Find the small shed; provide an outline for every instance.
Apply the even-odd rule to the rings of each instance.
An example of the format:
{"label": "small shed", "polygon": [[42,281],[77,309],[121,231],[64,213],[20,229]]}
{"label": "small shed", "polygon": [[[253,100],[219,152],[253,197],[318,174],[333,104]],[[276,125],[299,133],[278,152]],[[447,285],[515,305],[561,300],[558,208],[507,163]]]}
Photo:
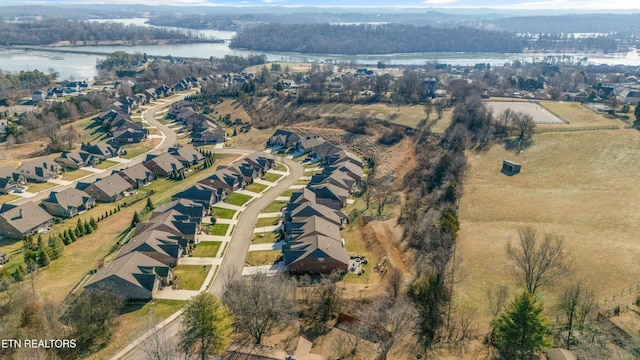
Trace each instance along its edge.
{"label": "small shed", "polygon": [[517,163],[511,161],[505,160],[503,160],[503,163],[501,172],[506,175],[511,176],[518,174],[521,170],[521,165]]}

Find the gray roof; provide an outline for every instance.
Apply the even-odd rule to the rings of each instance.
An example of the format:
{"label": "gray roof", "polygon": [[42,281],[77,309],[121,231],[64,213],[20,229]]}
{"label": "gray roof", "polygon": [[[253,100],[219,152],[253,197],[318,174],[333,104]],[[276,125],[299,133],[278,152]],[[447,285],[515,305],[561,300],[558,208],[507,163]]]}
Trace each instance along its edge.
{"label": "gray roof", "polygon": [[188,243],[188,240],[180,236],[165,231],[149,230],[135,236],[128,241],[122,248],[118,254],[117,259],[133,251],[144,252],[155,252],[177,259],[180,255],[180,249],[186,247]]}
{"label": "gray roof", "polygon": [[174,156],[168,153],[164,153],[147,161],[143,164],[152,171],[156,171],[156,167],[166,173],[170,173],[175,170],[179,170],[184,169],[184,165]]}
{"label": "gray roof", "polygon": [[52,220],[52,216],[33,202],[30,201],[18,206],[7,204],[3,204],[0,208],[0,217],[10,225],[20,232],[25,233],[35,228]]}
{"label": "gray roof", "polygon": [[349,257],[346,249],[342,246],[342,242],[326,236],[320,235],[313,235],[297,238],[295,242],[289,243],[283,248],[283,256],[285,260],[285,265],[289,265],[303,259],[311,257],[315,258],[324,257],[329,257],[345,264],[349,264]]}
{"label": "gray roof", "polygon": [[54,173],[56,174],[60,167],[57,163],[54,162],[51,158],[47,157],[42,157],[44,158],[35,159],[24,163],[16,170],[24,174],[35,175],[42,177],[47,175],[46,174]]}
{"label": "gray roof", "polygon": [[140,181],[148,179],[154,176],[153,172],[146,167],[142,164],[137,164],[117,172],[120,176],[126,179],[127,177],[133,181]]}
{"label": "gray roof", "polygon": [[[158,269],[168,270],[168,266],[140,252],[132,252],[121,257],[117,258],[103,268],[99,270],[96,274],[85,286],[86,287],[99,282],[109,277],[114,276],[132,284],[132,285],[152,291],[154,283],[149,281],[149,277],[143,275],[156,274]],[[165,276],[163,274],[159,276]]]}
{"label": "gray roof", "polygon": [[92,198],[90,195],[83,191],[73,188],[69,188],[59,192],[51,192],[49,197],[42,202],[48,202],[52,203],[57,204],[65,208],[74,207],[80,207]]}
{"label": "gray roof", "polygon": [[339,226],[319,216],[314,215],[299,221],[286,223],[286,230],[288,237],[288,241],[298,238],[300,238],[314,234],[327,236],[337,241],[341,241],[341,235]]}
{"label": "gray roof", "polygon": [[293,204],[289,203],[286,210],[290,211],[290,217],[296,221],[296,217],[297,219],[309,217],[315,215],[320,216],[336,224],[340,224],[341,222],[340,218],[333,209],[321,204],[313,203]]}
{"label": "gray roof", "polygon": [[183,146],[179,147],[169,148],[169,153],[181,161],[185,161],[190,163],[194,162],[199,162],[203,160],[204,156],[192,146]]}
{"label": "gray roof", "polygon": [[127,181],[117,174],[114,174],[99,180],[90,185],[89,187],[94,187],[98,189],[107,195],[111,197],[124,192],[131,189],[132,185]]}

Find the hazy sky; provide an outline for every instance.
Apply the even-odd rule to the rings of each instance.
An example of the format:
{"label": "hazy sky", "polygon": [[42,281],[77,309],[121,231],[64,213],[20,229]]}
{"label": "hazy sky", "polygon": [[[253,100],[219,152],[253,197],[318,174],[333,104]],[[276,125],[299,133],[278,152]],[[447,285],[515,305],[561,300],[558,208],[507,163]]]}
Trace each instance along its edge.
{"label": "hazy sky", "polygon": [[588,11],[589,10],[640,10],[640,1],[636,0],[483,0],[479,1],[473,0],[398,0],[394,1],[382,0],[320,0],[316,1],[310,0],[15,0],[15,2],[48,3],[74,3],[78,4],[99,3],[122,4],[171,5],[267,5],[292,6],[328,6],[363,7],[426,7],[449,8],[485,8],[508,9],[539,10],[548,9]]}

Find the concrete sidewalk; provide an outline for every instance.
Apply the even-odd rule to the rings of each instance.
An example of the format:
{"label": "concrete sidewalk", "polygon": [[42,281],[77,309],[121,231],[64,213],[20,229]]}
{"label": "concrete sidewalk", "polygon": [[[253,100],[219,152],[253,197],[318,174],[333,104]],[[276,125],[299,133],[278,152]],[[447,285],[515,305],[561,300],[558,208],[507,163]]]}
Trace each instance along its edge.
{"label": "concrete sidewalk", "polygon": [[197,236],[197,240],[201,242],[202,241],[212,241],[227,242],[231,241],[231,236],[219,236],[213,235],[201,234]]}
{"label": "concrete sidewalk", "polygon": [[275,243],[260,244],[250,245],[249,251],[258,251],[277,250],[281,250],[284,242],[280,241]]}
{"label": "concrete sidewalk", "polygon": [[279,273],[285,272],[285,267],[283,262],[279,262],[279,263],[271,265],[259,266],[244,267],[243,270],[242,275],[245,276],[259,274],[266,274],[270,276],[273,276]]}
{"label": "concrete sidewalk", "polygon": [[257,227],[254,229],[254,233],[261,233],[268,232],[272,232],[277,229],[280,228],[281,225],[272,225],[274,226],[269,226]]}
{"label": "concrete sidewalk", "polygon": [[154,294],[154,299],[180,300],[187,300],[199,294],[201,291],[193,290],[176,290],[169,288],[165,288],[158,291]]}
{"label": "concrete sidewalk", "polygon": [[217,207],[234,210],[237,211],[241,211],[245,208],[241,206],[238,206],[226,203],[227,202],[218,202],[213,205],[216,207]]}
{"label": "concrete sidewalk", "polygon": [[270,213],[262,213],[258,215],[258,218],[265,218],[280,217],[282,216],[282,212],[274,212]]}
{"label": "concrete sidewalk", "polygon": [[179,264],[177,265],[213,265],[218,266],[222,263],[222,258],[206,257],[184,257],[178,260]]}

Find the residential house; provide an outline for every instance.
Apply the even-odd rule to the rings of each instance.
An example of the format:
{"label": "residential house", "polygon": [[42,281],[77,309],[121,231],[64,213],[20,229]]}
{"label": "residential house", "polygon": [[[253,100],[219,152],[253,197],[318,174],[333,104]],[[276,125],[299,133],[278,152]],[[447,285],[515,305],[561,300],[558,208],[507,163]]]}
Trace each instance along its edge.
{"label": "residential house", "polygon": [[309,190],[313,192],[316,196],[316,202],[319,204],[324,205],[334,210],[338,210],[346,206],[349,195],[348,190],[342,188],[330,183],[321,184],[309,186]]}
{"label": "residential house", "polygon": [[178,259],[186,254],[188,247],[188,240],[184,237],[167,232],[155,230],[149,230],[133,237],[122,247],[116,258],[120,258],[132,252],[138,252],[150,257],[168,266],[173,267],[177,265]]}
{"label": "residential house", "polygon": [[627,88],[623,90],[622,90],[619,95],[621,103],[626,104],[638,104],[640,101],[640,89]]}
{"label": "residential house", "polygon": [[156,177],[155,173],[142,164],[137,164],[131,167],[115,172],[120,176],[132,185],[136,189],[142,186],[150,184]]}
{"label": "residential house", "polygon": [[209,208],[214,204],[225,199],[226,194],[225,191],[219,188],[213,188],[209,186],[200,183],[196,183],[196,184],[187,189],[176,194],[172,196],[172,200],[176,200],[183,199],[192,201],[202,205],[207,208]]}
{"label": "residential house", "polygon": [[359,157],[352,153],[345,150],[341,149],[337,152],[328,157],[327,162],[328,165],[334,165],[341,164],[345,162],[350,162],[358,167],[363,168],[364,164]]}
{"label": "residential house", "polygon": [[33,102],[39,102],[45,100],[47,93],[41,90],[36,90],[38,91],[34,91],[31,95],[31,98]]}
{"label": "residential house", "polygon": [[44,182],[50,179],[58,178],[61,173],[61,169],[59,165],[54,162],[51,158],[45,157],[36,159],[23,163],[17,170],[24,178],[30,181]]}
{"label": "residential house", "polygon": [[0,168],[0,194],[5,193],[9,193],[13,191],[18,187],[23,186],[27,184],[25,177],[20,173],[16,170],[12,168],[7,166],[7,167]]}
{"label": "residential house", "polygon": [[190,222],[194,222],[199,224],[202,223],[202,219],[209,214],[210,208],[199,203],[191,200],[185,199],[177,199],[162,205],[156,209],[152,215],[152,217],[158,216],[169,211],[174,211],[180,214],[188,216]]}
{"label": "residential house", "polygon": [[98,201],[105,202],[114,202],[124,197],[129,192],[133,191],[133,185],[117,174],[113,174],[97,181],[83,189],[84,191]]}
{"label": "residential house", "polygon": [[191,242],[195,242],[196,235],[199,231],[201,218],[196,218],[187,214],[183,214],[176,209],[171,209],[162,213],[154,213],[149,221],[144,223],[139,223],[136,227],[136,234],[151,230],[156,230],[168,232],[176,235],[180,235],[186,238]]}
{"label": "residential house", "polygon": [[298,135],[290,131],[279,129],[267,140],[267,146],[273,147],[278,146],[286,148],[293,148],[298,144],[301,139]]}
{"label": "residential house", "polygon": [[163,98],[169,96],[173,93],[172,89],[168,86],[164,84],[155,89],[155,93],[158,98]]}
{"label": "residential house", "polygon": [[296,238],[313,235],[323,235],[332,238],[337,241],[342,241],[339,227],[333,223],[319,216],[314,215],[296,222],[288,222],[284,223],[285,234],[285,238],[287,242],[295,241]]}
{"label": "residential house", "polygon": [[211,121],[206,121],[208,122],[202,123],[195,127],[192,133],[192,143],[221,143],[225,142],[227,135],[226,131],[219,127],[216,123]]}
{"label": "residential house", "polygon": [[0,209],[0,236],[17,239],[22,239],[32,234],[49,230],[53,223],[53,217],[44,210],[31,201],[20,205],[1,204]]}
{"label": "residential house", "polygon": [[356,180],[355,180],[345,172],[339,170],[335,170],[329,174],[321,174],[313,175],[309,184],[310,185],[324,184],[327,183],[335,185],[344,189],[351,193],[354,189],[354,185],[356,184]]}
{"label": "residential house", "polygon": [[167,153],[162,154],[151,158],[144,162],[144,166],[153,172],[159,177],[168,177],[177,172],[180,172],[185,170],[184,164],[171,154]]}
{"label": "residential house", "polygon": [[139,143],[148,137],[148,129],[140,129],[125,128],[119,129],[114,131],[112,141],[115,145],[116,144]]}
{"label": "residential house", "polygon": [[362,167],[358,166],[354,163],[349,161],[345,161],[343,162],[336,163],[333,165],[326,166],[323,170],[323,174],[330,174],[336,171],[340,171],[346,174],[357,182],[361,182],[363,177],[364,177],[364,173]]}
{"label": "residential house", "polygon": [[82,167],[94,166],[100,162],[100,160],[92,154],[88,152],[81,150],[76,150],[74,151],[66,151],[62,153],[60,157],[54,159],[54,161],[64,168],[78,169]]}
{"label": "residential house", "polygon": [[226,192],[226,194],[230,194],[240,189],[244,188],[246,184],[243,176],[229,169],[223,168],[218,168],[210,177],[199,181],[199,183],[213,188],[220,188]]}
{"label": "residential house", "polygon": [[92,154],[99,159],[102,160],[123,155],[126,153],[122,147],[115,145],[111,145],[106,142],[100,142],[93,145],[88,143],[81,146],[81,150]]}
{"label": "residential house", "polygon": [[197,150],[191,146],[179,146],[177,147],[173,147],[169,148],[168,152],[181,162],[185,167],[189,167],[189,166],[198,164],[204,160],[204,156]]}
{"label": "residential house", "polygon": [[349,256],[341,241],[335,239],[324,235],[308,235],[310,236],[299,237],[294,241],[286,243],[282,248],[284,264],[288,272],[292,274],[318,273],[327,274],[334,272],[339,272],[343,273],[348,271],[349,261]]}
{"label": "residential house", "polygon": [[100,289],[105,287],[123,296],[126,301],[142,301],[151,300],[159,288],[169,285],[172,280],[172,269],[167,265],[140,252],[134,251],[117,258],[96,273],[85,286],[86,290],[95,289]]}
{"label": "residential house", "polygon": [[270,168],[271,169],[275,167],[275,161],[272,157],[268,157],[263,154],[259,152],[254,152],[242,159],[242,161],[250,164],[258,166],[262,168],[263,172],[267,172]]}
{"label": "residential house", "polygon": [[69,188],[59,192],[51,192],[49,197],[41,202],[41,206],[51,215],[60,217],[69,218],[76,216],[80,213],[90,209],[95,206],[95,200],[90,195],[83,191],[73,188]]}
{"label": "residential house", "polygon": [[319,216],[341,227],[346,221],[346,216],[342,214],[339,210],[337,211],[328,207],[327,206],[315,203],[288,203],[283,217],[286,222],[295,221],[312,216]]}
{"label": "residential house", "polygon": [[158,94],[157,96],[155,88],[150,88],[145,90],[141,93],[147,98],[147,102],[152,102],[158,99]]}

